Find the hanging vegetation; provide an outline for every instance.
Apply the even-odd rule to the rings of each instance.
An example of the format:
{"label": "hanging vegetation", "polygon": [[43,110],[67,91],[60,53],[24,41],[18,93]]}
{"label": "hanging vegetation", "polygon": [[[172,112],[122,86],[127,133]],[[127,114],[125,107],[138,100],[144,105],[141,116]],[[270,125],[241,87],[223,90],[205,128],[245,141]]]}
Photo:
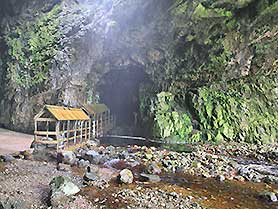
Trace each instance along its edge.
{"label": "hanging vegetation", "polygon": [[59,49],[59,40],[62,35],[59,29],[60,20],[59,17],[61,10],[60,6],[55,6],[52,10],[32,22],[25,22],[7,32],[5,39],[9,49],[9,61],[7,62],[8,70],[8,78],[16,83],[20,87],[27,89],[42,84],[47,80],[52,59],[56,54]]}

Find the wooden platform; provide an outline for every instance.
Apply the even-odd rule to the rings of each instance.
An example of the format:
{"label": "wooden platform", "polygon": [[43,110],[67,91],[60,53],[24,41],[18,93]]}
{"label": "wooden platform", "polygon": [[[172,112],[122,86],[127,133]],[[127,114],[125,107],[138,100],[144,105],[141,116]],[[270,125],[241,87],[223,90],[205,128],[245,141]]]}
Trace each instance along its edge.
{"label": "wooden platform", "polygon": [[0,128],[0,155],[13,153],[17,151],[22,151],[30,148],[31,144],[33,140],[33,136],[31,135],[24,134],[3,129]]}

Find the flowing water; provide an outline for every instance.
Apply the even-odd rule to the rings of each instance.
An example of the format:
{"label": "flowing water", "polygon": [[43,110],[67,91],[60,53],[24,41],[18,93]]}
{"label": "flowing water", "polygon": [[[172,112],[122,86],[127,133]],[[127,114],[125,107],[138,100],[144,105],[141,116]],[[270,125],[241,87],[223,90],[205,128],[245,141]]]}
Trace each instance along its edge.
{"label": "flowing water", "polygon": [[[128,202],[119,201],[116,204],[110,194],[119,191],[124,188],[133,188],[137,185],[145,187],[158,187],[167,191],[180,193],[186,196],[191,196],[202,205],[208,208],[221,209],[235,208],[254,209],[278,209],[278,203],[272,203],[262,199],[257,195],[261,192],[267,190],[278,190],[278,185],[270,185],[263,183],[244,182],[232,180],[226,180],[222,182],[212,178],[204,178],[183,173],[164,173],[160,175],[162,181],[158,183],[150,183],[146,184],[139,181],[138,177],[140,172],[144,171],[144,167],[137,166],[136,168],[131,168],[136,178],[137,182],[130,185],[124,185],[118,184],[114,179],[110,184],[111,186],[103,190],[93,187],[83,188],[82,193],[87,196],[93,201],[97,198],[101,200],[104,196],[106,199],[105,204],[107,208],[125,208]],[[160,146],[160,143],[148,142],[143,140],[115,137],[107,137],[100,140],[101,144],[106,145],[120,146],[133,145],[139,145]],[[120,160],[115,168],[120,170],[127,166]],[[236,159],[243,164],[253,165],[252,162],[241,159]],[[182,151],[191,152],[193,149],[189,144],[185,150],[177,150]],[[277,165],[265,165],[272,168],[273,166],[277,169]],[[171,146],[167,148],[175,149],[175,146]],[[261,165],[256,164],[256,166],[264,166],[263,161]],[[272,172],[278,172],[275,168]]]}

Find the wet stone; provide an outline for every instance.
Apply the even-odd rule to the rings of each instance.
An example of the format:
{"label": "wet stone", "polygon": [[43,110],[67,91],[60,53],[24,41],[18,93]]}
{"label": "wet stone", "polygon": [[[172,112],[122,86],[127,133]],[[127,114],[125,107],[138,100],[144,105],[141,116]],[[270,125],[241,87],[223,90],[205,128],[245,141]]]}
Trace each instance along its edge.
{"label": "wet stone", "polygon": [[119,177],[119,179],[121,183],[127,184],[131,184],[133,181],[133,177],[134,179],[133,175],[132,171],[131,171],[128,169],[124,169],[120,172]]}
{"label": "wet stone", "polygon": [[146,181],[154,183],[162,181],[161,180],[161,179],[158,175],[154,175],[150,174],[141,173],[140,176],[143,181]]}
{"label": "wet stone", "polygon": [[101,156],[98,152],[93,150],[88,150],[90,151],[87,151],[84,157],[84,159],[89,161],[90,163],[95,164],[99,164],[101,160]]}
{"label": "wet stone", "polygon": [[74,165],[77,161],[77,159],[75,153],[71,151],[64,151],[60,154],[62,154],[62,161],[67,164]]}
{"label": "wet stone", "polygon": [[222,175],[220,175],[216,177],[217,180],[221,182],[225,181],[225,177]]}
{"label": "wet stone", "polygon": [[15,160],[15,158],[11,155],[8,154],[6,155],[1,156],[1,160],[2,158],[4,162],[11,162]]}
{"label": "wet stone", "polygon": [[267,191],[260,193],[259,196],[264,199],[272,202],[277,202],[278,200],[276,194],[274,192],[270,192]]}

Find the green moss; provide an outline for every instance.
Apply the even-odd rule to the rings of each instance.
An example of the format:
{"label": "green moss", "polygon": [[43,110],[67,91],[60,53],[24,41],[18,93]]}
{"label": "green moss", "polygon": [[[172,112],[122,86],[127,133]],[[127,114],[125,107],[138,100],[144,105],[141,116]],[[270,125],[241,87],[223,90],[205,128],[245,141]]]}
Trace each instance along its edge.
{"label": "green moss", "polygon": [[204,18],[221,17],[231,17],[233,16],[232,12],[224,9],[220,9],[218,8],[214,9],[210,9],[206,8],[200,3],[196,8],[193,14],[193,17],[196,19]]}
{"label": "green moss", "polygon": [[277,18],[278,13],[277,15],[278,11],[278,3],[276,0],[276,2],[267,7],[260,12],[260,15],[265,16],[263,17],[268,16],[276,16]]}
{"label": "green moss", "polygon": [[37,19],[33,22],[27,22],[15,28],[8,33],[5,38],[9,49],[8,76],[11,80],[15,81],[18,86],[28,89],[43,83],[46,79],[47,81],[51,61],[56,54],[58,50],[59,40],[62,34],[60,33],[59,28],[60,22],[59,18],[59,14],[61,10],[59,6],[55,6],[51,11],[43,15]]}
{"label": "green moss", "polygon": [[158,100],[157,101],[155,112],[155,125],[154,136],[161,138],[168,138],[172,141],[195,142],[200,140],[200,133],[195,133],[197,134],[192,135],[193,128],[191,123],[191,119],[186,111],[178,110],[177,105],[175,102],[175,97],[172,93],[168,92],[162,92],[157,95]]}
{"label": "green moss", "polygon": [[195,95],[193,99],[194,106],[196,110],[202,127],[202,131],[206,137],[207,140],[220,141],[226,140],[229,141],[242,141],[252,143],[269,143],[277,141],[278,119],[276,99],[278,94],[272,90],[277,88],[277,80],[276,76],[265,77],[262,76],[258,77],[254,77],[249,80],[242,80],[234,81],[228,84],[214,84],[208,87],[203,87],[198,90],[198,95]]}

